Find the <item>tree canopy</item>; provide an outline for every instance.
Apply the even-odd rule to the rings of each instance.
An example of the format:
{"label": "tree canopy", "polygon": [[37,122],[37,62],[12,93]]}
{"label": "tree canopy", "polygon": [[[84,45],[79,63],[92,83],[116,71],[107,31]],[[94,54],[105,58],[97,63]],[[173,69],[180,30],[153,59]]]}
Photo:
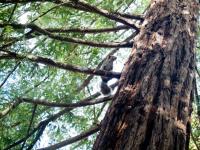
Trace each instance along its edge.
{"label": "tree canopy", "polygon": [[[36,149],[54,145],[54,149],[60,147],[74,149],[91,149],[98,131],[100,122],[103,117],[113,95],[107,96],[102,96],[99,88],[100,76],[111,76],[119,79],[121,70],[130,52],[134,42],[132,38],[140,32],[140,26],[143,21],[143,17],[149,5],[150,0],[101,0],[97,1],[91,0],[6,0],[0,0],[0,83],[0,149]],[[196,80],[194,104],[194,112],[192,121],[193,129],[190,147],[192,149],[200,149],[200,129],[198,116],[200,116],[199,83],[199,63],[200,59],[199,48],[199,37],[198,35],[196,51]],[[114,71],[108,72],[101,69],[101,66],[109,55],[114,55],[118,57],[114,67]],[[114,90],[117,85],[117,80],[111,86]]]}

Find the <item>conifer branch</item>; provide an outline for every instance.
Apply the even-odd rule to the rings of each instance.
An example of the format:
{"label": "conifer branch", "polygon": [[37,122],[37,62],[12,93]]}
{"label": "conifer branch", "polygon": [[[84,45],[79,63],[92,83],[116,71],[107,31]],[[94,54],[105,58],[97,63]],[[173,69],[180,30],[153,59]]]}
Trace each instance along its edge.
{"label": "conifer branch", "polygon": [[68,64],[53,60],[52,59],[39,56],[32,55],[28,54],[29,55],[23,54],[19,54],[15,52],[8,51],[0,49],[0,53],[1,51],[8,54],[5,55],[8,55],[7,59],[25,60],[26,60],[37,63],[43,64],[45,65],[54,67],[62,69],[69,71],[82,73],[87,74],[91,74],[99,76],[104,76],[116,78],[120,78],[121,74],[121,73],[116,72],[112,72],[101,70],[99,70],[87,68],[76,66],[69,64]]}

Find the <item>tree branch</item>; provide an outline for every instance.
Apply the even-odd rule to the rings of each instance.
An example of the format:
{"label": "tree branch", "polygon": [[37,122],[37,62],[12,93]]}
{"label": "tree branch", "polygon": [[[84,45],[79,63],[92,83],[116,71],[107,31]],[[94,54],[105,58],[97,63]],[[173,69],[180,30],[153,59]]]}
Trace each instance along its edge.
{"label": "tree branch", "polygon": [[135,15],[125,14],[117,12],[109,12],[106,10],[98,8],[89,4],[84,1],[78,0],[68,0],[68,1],[63,3],[63,1],[61,0],[19,0],[8,0],[1,2],[0,0],[0,3],[21,3],[38,2],[52,2],[58,4],[64,4],[64,6],[80,10],[89,12],[98,14],[107,18],[115,21],[120,22],[133,28],[134,28],[137,32],[139,28],[135,26],[131,20],[132,19],[143,21],[143,17],[139,15]]}
{"label": "tree branch", "polygon": [[46,124],[40,127],[34,139],[31,143],[26,150],[32,150],[33,147],[38,140],[39,140],[43,133],[48,123],[46,123]]}
{"label": "tree branch", "polygon": [[144,19],[141,15],[127,14],[120,13],[118,12],[114,12],[114,14],[119,15],[122,17],[130,19],[141,20],[139,21],[144,21]]}
{"label": "tree branch", "polygon": [[[121,30],[130,29],[130,27],[124,25],[120,25],[122,26],[119,26],[111,28],[94,29],[84,28],[85,27],[81,28],[74,28],[70,29],[54,28],[50,28],[42,29],[47,31],[49,32],[58,33],[69,33],[74,32],[81,33],[85,34],[83,33],[94,33],[92,34],[96,33],[113,32],[115,32]],[[33,29],[35,25],[31,24],[25,24],[9,23],[0,23],[0,27],[11,26],[15,29],[24,29],[29,28]]]}
{"label": "tree branch", "polygon": [[51,59],[43,57],[31,55],[20,54],[13,52],[0,49],[0,51],[2,51],[6,53],[10,56],[11,59],[23,60],[24,59],[28,60],[32,62],[39,63],[50,66],[66,70],[74,72],[77,72],[87,74],[91,74],[100,76],[104,76],[116,78],[120,78],[121,73],[105,71],[103,70],[99,70],[87,68],[79,67],[80,66],[75,66],[68,64],[63,63],[61,62],[55,61]]}
{"label": "tree branch", "polygon": [[50,102],[47,100],[34,99],[26,98],[18,98],[19,101],[29,103],[40,105],[42,105],[52,107],[59,107],[74,108],[87,106],[97,104],[104,102],[109,101],[114,97],[110,96],[107,96],[109,97],[104,97],[97,99],[96,99],[92,101],[80,101],[76,103],[67,104],[67,103]]}
{"label": "tree branch", "polygon": [[60,33],[68,33],[72,32],[83,33],[83,34],[87,33],[87,34],[91,33],[93,34],[98,33],[111,32],[115,32],[121,30],[130,29],[130,27],[124,25],[120,25],[122,26],[119,26],[111,28],[94,29],[84,28],[85,27],[81,28],[63,29],[52,29],[54,28],[45,29],[46,31]]}
{"label": "tree branch", "polygon": [[37,149],[40,150],[48,150],[57,149],[65,146],[70,144],[81,140],[99,131],[100,127],[98,126],[94,127],[93,127],[87,131],[82,133],[81,134],[76,136],[63,141],[53,145],[43,148]]}
{"label": "tree branch", "polygon": [[113,48],[119,47],[124,48],[122,47],[127,48],[131,48],[133,44],[132,42],[123,42],[107,43],[102,43],[90,41],[86,41],[81,39],[73,38],[63,37],[59,35],[52,34],[52,33],[45,30],[34,24],[20,25],[22,24],[12,24],[13,26],[17,28],[25,26],[23,27],[26,27],[32,29],[32,31],[36,31],[40,34],[45,35],[53,39],[54,39],[67,42],[72,43],[80,44],[85,45],[96,47]]}
{"label": "tree branch", "polygon": [[[107,18],[121,23],[125,25],[129,26],[134,29],[138,32],[139,32],[139,27],[135,26],[131,19],[129,19],[122,17],[122,13],[121,15],[119,15],[120,13],[117,14],[112,12],[108,12],[107,10],[101,9],[91,5],[82,0],[69,0],[69,3],[65,3],[64,6],[69,7],[70,7],[81,10],[90,12],[98,14]],[[135,17],[135,20],[137,17],[139,16]]]}

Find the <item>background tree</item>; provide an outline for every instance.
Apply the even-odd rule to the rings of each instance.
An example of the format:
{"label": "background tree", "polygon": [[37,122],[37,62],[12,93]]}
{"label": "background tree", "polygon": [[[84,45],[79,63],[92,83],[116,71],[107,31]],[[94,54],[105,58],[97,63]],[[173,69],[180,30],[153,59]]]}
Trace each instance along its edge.
{"label": "background tree", "polygon": [[[127,61],[129,53],[134,44],[141,48],[145,44],[143,36],[150,32],[149,38],[155,52],[149,53],[141,52],[137,57],[141,57],[141,63],[137,60],[131,59],[135,54],[131,54],[122,77],[130,70],[126,67],[133,67],[133,72],[138,74],[126,81],[120,79],[120,89],[128,83],[136,86],[139,79],[145,77],[153,70],[164,70],[159,65],[168,55],[164,53],[160,53],[156,56],[156,50],[160,50],[157,34],[154,38],[152,32],[159,33],[160,36],[167,33],[171,35],[173,31],[161,33],[159,29],[174,29],[174,23],[178,26],[177,32],[181,30],[185,31],[186,26],[182,26],[183,19],[178,24],[176,19],[169,14],[158,10],[165,7],[169,3],[168,10],[173,10],[174,4],[166,1],[164,6],[160,4],[158,8],[154,10],[149,5],[150,1],[134,0],[97,1],[57,0],[5,0],[0,2],[0,29],[1,33],[0,58],[0,64],[1,68],[0,75],[0,95],[1,99],[0,104],[0,149],[33,149],[47,147],[43,149],[55,149],[70,145],[65,148],[76,149],[91,149],[95,139],[96,133],[100,128],[104,129],[108,127],[99,123],[104,115],[109,103],[113,96],[102,97],[98,88],[99,76],[111,76],[115,78],[119,78],[122,64]],[[117,62],[115,65],[115,72],[107,72],[100,69],[102,64],[110,54],[118,56]],[[200,141],[199,137],[200,133],[197,115],[194,115],[194,125],[191,143],[191,149],[198,149]],[[115,96],[110,109],[119,112],[119,121],[124,117],[123,114],[133,108],[127,107],[125,112],[123,108],[126,106],[120,103],[116,105],[115,102],[120,102],[120,97],[124,99],[122,94],[117,101]],[[186,52],[188,48],[180,47],[187,44],[188,35],[184,34],[174,43],[175,47],[183,48]],[[185,61],[190,53],[179,53],[174,51],[174,57],[178,55],[178,62]],[[187,4],[180,4],[184,8],[194,8],[195,11],[197,6],[192,0]],[[199,78],[197,76],[196,81],[196,86],[193,87],[195,95],[194,100],[198,100],[198,82]],[[99,149],[98,140],[108,146],[104,142],[106,138],[100,138],[103,132],[101,132],[95,144]],[[155,87],[149,87],[148,91],[141,87],[141,94],[155,89]],[[196,71],[198,71],[198,63],[199,57],[197,43],[196,57],[197,62]],[[194,56],[191,56],[192,66],[191,71],[194,71]],[[155,117],[157,110],[156,107],[153,112],[148,115]],[[145,67],[149,69],[145,72],[139,71]],[[153,121],[146,118],[148,126]],[[131,93],[128,87],[124,95]],[[134,66],[135,63],[141,64],[141,67]],[[148,132],[142,136],[148,138]],[[142,27],[147,22],[147,29]],[[113,83],[112,88],[116,87],[117,83]],[[155,66],[157,60],[162,60]],[[144,82],[143,87],[149,85]],[[118,125],[118,122],[114,122],[114,126]],[[138,126],[143,124],[142,119]],[[188,64],[184,67],[187,71]],[[158,78],[152,81],[158,82]],[[186,115],[180,113],[181,117]],[[155,19],[150,17],[155,15]],[[192,45],[193,41],[187,45]],[[137,107],[133,111],[138,111]],[[177,16],[181,18],[178,12]],[[161,16],[157,16],[160,12]],[[151,58],[149,62],[147,58]],[[113,141],[117,141],[112,137]],[[133,65],[129,64],[132,61]]]}

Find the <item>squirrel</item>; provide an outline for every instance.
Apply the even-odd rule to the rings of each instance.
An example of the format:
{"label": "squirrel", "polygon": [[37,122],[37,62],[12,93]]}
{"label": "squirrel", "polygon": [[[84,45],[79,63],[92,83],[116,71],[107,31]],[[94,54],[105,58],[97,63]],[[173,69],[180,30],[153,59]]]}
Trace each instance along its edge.
{"label": "squirrel", "polygon": [[[111,77],[109,77],[101,76],[101,81],[102,79],[100,86],[101,92],[103,95],[107,95],[111,93],[111,89],[108,85],[107,82],[113,78]],[[116,59],[116,57],[111,55],[105,60],[105,61],[102,66],[102,70],[108,71],[112,71],[113,69],[113,63]]]}

